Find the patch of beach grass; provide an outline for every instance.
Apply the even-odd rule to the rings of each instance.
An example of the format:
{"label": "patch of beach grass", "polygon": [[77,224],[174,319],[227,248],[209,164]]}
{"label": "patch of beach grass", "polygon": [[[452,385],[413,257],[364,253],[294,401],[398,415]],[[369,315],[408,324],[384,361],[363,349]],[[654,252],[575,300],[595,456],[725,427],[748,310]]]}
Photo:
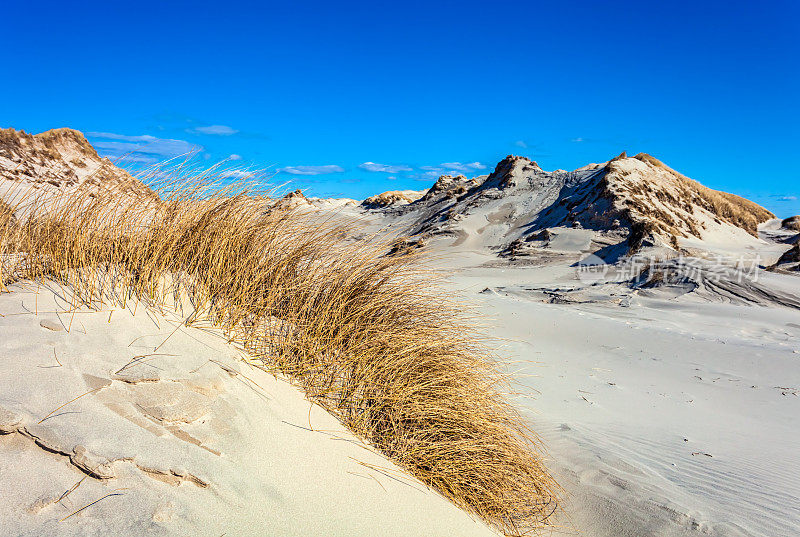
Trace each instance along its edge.
{"label": "patch of beach grass", "polygon": [[539,442],[508,399],[509,379],[464,312],[464,305],[436,285],[437,275],[425,270],[417,252],[390,255],[388,242],[344,240],[342,230],[319,218],[281,206],[267,194],[238,185],[222,187],[212,172],[164,181],[154,187],[157,197],[113,196],[109,193],[81,190],[40,203],[29,194],[17,198],[15,210],[26,217],[14,219],[10,210],[0,211],[0,289],[17,280],[54,281],[71,289],[77,306],[124,305],[134,297],[157,309],[184,307],[187,297],[193,308],[185,323],[210,322],[223,329],[230,342],[246,350],[266,368],[290,377],[315,402],[405,470],[458,505],[509,535],[522,535],[544,526],[555,509],[557,488],[543,464]]}

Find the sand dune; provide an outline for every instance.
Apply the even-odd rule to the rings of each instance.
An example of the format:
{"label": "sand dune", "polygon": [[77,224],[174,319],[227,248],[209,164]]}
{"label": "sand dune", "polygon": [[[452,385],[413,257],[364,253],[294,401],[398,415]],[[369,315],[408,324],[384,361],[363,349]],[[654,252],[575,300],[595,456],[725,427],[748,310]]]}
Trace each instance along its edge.
{"label": "sand dune", "polygon": [[82,188],[99,193],[108,192],[118,196],[153,197],[152,191],[141,182],[105,158],[101,158],[80,131],[66,128],[56,129],[33,135],[10,128],[0,130],[0,198],[17,198],[26,193],[35,193],[40,200]]}
{"label": "sand dune", "polygon": [[[566,493],[547,535],[773,537],[800,534],[800,491],[795,476],[799,474],[800,288],[797,229],[746,199],[705,188],[646,154],[621,156],[603,163],[548,173],[527,158],[507,157],[487,177],[443,176],[426,192],[389,192],[364,201],[307,198],[298,190],[269,205],[343,226],[340,239],[351,245],[373,236],[395,239],[390,253],[428,252],[420,261],[447,274],[446,288],[474,304],[507,370],[517,378],[515,401],[548,447],[545,463]],[[0,482],[12,484],[0,510],[0,526],[20,535],[152,534],[325,535],[490,535],[494,533],[349,433],[336,406],[317,396],[328,412],[310,402],[283,377],[268,375],[209,325],[182,326],[182,316],[131,301],[128,307],[72,311],[69,290],[21,281],[0,296],[0,387]],[[2,131],[14,140],[12,152],[0,150],[3,184],[27,185],[47,195],[83,186],[146,196],[66,130],[35,137]],[[74,160],[109,171],[97,186]],[[30,160],[30,178],[6,171]],[[328,338],[337,328],[317,327]]]}
{"label": "sand dune", "polygon": [[179,326],[184,319],[147,310],[143,305],[70,313],[71,297],[57,286],[18,285],[0,296],[0,387],[0,480],[3,486],[0,526],[7,535],[392,535],[491,535],[495,534],[363,444],[328,413],[305,400],[302,393],[285,380],[248,365],[242,354],[211,328]]}
{"label": "sand dune", "polygon": [[516,257],[524,256],[531,242],[541,241],[542,233],[552,229],[570,228],[585,230],[596,246],[593,253],[612,262],[621,255],[654,246],[668,252],[725,242],[754,246],[760,245],[757,226],[775,217],[770,212],[749,201],[734,195],[711,190],[673,170],[645,153],[628,158],[624,153],[604,164],[588,166],[570,172],[559,170],[549,173],[525,157],[510,156],[499,163],[492,174],[475,178],[443,176],[421,197],[412,202],[383,207],[383,221],[406,234],[414,236],[448,236],[456,238],[453,245],[465,250],[480,248]]}
{"label": "sand dune", "polygon": [[[800,361],[800,280],[794,271],[798,232],[752,203],[702,187],[644,154],[567,172],[545,172],[528,159],[508,158],[489,178],[444,177],[420,201],[384,211],[383,221],[414,236],[424,236],[426,247],[437,255],[455,291],[472,293],[493,334],[503,339],[502,352],[519,360],[512,368],[522,383],[520,403],[527,407],[549,449],[549,465],[568,494],[559,535],[577,531],[590,536],[772,536],[800,534],[800,490],[792,476],[800,472],[797,462]],[[764,270],[776,263],[778,274]],[[613,187],[615,196],[599,195]],[[618,202],[630,199],[623,212]]]}

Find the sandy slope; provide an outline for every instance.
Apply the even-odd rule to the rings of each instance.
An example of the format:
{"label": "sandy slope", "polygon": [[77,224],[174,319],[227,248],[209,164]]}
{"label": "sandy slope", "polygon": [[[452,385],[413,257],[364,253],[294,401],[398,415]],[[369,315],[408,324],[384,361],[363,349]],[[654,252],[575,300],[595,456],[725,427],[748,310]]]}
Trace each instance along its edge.
{"label": "sandy slope", "polygon": [[[147,312],[143,309],[69,313],[69,299],[61,290],[14,287],[14,293],[0,295],[0,477],[1,494],[0,525],[3,535],[260,535],[376,535],[419,536],[494,535],[491,531],[415,481],[356,440],[333,417],[306,402],[300,392],[284,381],[246,364],[238,351],[224,342],[212,329],[176,327],[181,319]],[[88,394],[49,414],[61,405],[91,390]]]}
{"label": "sandy slope", "polygon": [[[482,314],[491,315],[490,332],[504,340],[502,353],[522,362],[512,367],[522,375],[522,402],[529,410],[533,425],[549,445],[550,464],[569,494],[562,523],[590,536],[635,536],[652,535],[784,536],[800,534],[800,457],[800,309],[748,306],[686,294],[677,297],[633,292],[624,303],[614,299],[615,287],[599,287],[582,302],[548,303],[542,289],[566,288],[576,284],[575,269],[563,262],[542,266],[500,266],[489,257],[472,254],[450,257],[449,264],[460,268],[450,283],[476,300]],[[761,272],[759,284],[800,298],[800,278]]]}

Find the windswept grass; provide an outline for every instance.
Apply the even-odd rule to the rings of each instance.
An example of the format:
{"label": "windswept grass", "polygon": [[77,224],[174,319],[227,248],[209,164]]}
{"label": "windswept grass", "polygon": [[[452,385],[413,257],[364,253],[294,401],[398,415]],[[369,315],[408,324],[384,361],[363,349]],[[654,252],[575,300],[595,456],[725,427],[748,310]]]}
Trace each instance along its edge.
{"label": "windswept grass", "polygon": [[179,306],[188,298],[195,309],[186,322],[210,320],[267,367],[289,376],[315,401],[400,466],[449,499],[510,535],[522,535],[543,526],[556,508],[555,485],[543,465],[535,437],[506,398],[507,379],[462,314],[463,307],[435,286],[414,255],[386,255],[389,245],[343,240],[337,228],[276,204],[268,197],[236,188],[214,189],[210,177],[162,185],[154,198],[94,196],[79,192],[38,207],[35,200],[22,196],[26,218],[12,221],[9,211],[0,211],[0,289],[16,279],[53,280],[70,287],[83,305],[123,304],[134,297],[158,308]]}

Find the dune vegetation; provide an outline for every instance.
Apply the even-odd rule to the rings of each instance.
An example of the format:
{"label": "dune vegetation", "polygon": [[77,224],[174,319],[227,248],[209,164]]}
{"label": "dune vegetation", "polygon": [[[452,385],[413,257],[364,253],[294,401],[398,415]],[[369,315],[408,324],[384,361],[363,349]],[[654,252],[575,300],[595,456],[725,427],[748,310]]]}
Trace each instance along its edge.
{"label": "dune vegetation", "polygon": [[776,217],[770,211],[749,200],[734,194],[711,189],[692,179],[674,170],[659,160],[645,153],[640,153],[633,157],[668,172],[675,176],[683,190],[680,201],[704,208],[717,217],[745,230],[753,236],[758,238],[758,225]]}
{"label": "dune vegetation", "polygon": [[239,186],[219,188],[208,175],[163,182],[153,187],[158,196],[116,196],[81,189],[41,203],[30,194],[20,195],[13,203],[18,219],[11,210],[0,210],[0,291],[8,291],[15,280],[54,281],[72,289],[76,307],[125,306],[133,297],[154,307],[182,309],[186,324],[212,322],[234,344],[249,352],[265,369],[286,376],[303,389],[309,399],[331,412],[348,428],[429,487],[509,535],[523,535],[544,526],[557,507],[557,487],[546,470],[537,439],[508,399],[509,379],[464,313],[464,306],[436,288],[436,275],[424,269],[417,254],[388,255],[385,242],[345,240],[341,229],[281,205],[262,193]]}
{"label": "dune vegetation", "polygon": [[800,231],[800,216],[795,216],[784,219],[781,224],[786,229],[794,231]]}

